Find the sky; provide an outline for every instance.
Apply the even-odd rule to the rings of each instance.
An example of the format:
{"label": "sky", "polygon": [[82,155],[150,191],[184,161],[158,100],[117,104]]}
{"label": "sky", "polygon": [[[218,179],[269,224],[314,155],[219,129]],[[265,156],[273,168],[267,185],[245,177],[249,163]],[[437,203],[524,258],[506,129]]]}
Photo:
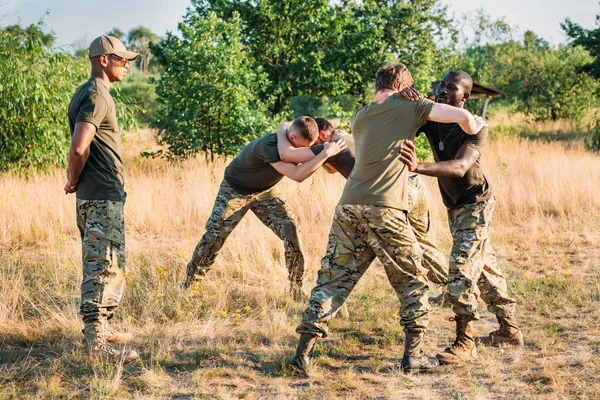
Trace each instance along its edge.
{"label": "sky", "polygon": [[[108,0],[100,1],[78,0],[0,0],[0,27],[15,24],[28,25],[43,19],[46,30],[54,32],[57,46],[66,47],[74,45],[78,47],[87,47],[94,38],[116,27],[125,32],[140,25],[146,26],[159,35],[163,35],[168,31],[177,31],[177,25],[191,4],[190,0]],[[588,30],[595,27],[595,16],[600,13],[600,4],[598,0],[447,0],[440,0],[442,4],[447,5],[449,12],[459,18],[466,12],[483,9],[485,13],[494,18],[504,17],[511,26],[518,28],[517,33],[522,33],[530,29],[551,43],[556,45],[564,42],[566,38],[559,25],[568,17]]]}

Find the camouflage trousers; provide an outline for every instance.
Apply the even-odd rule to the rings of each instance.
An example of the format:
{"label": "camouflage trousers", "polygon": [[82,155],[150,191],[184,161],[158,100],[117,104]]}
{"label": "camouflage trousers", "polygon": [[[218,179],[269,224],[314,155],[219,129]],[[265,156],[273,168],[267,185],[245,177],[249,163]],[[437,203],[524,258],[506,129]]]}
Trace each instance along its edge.
{"label": "camouflage trousers", "polygon": [[423,251],[423,265],[428,272],[427,276],[430,281],[437,284],[445,286],[448,282],[448,264],[445,257],[435,244],[430,234],[430,216],[427,198],[427,189],[420,176],[421,175],[409,175],[407,188],[408,196],[408,220],[416,238]]}
{"label": "camouflage trousers", "polygon": [[[83,200],[77,199],[77,224],[82,240],[83,278],[81,288],[81,303],[80,310],[84,323],[88,324],[98,320],[106,320],[110,319],[121,300],[125,285],[125,274],[126,270],[125,257],[124,208],[124,203],[107,200]],[[86,339],[95,341],[95,337],[87,337],[86,329]]]}
{"label": "camouflage trousers", "polygon": [[288,271],[288,279],[293,283],[301,286],[304,272],[304,258],[301,252],[297,229],[295,221],[295,216],[289,207],[280,197],[279,191],[274,188],[258,193],[250,195],[243,195],[238,193],[224,180],[221,184],[211,215],[206,224],[206,232],[197,245],[187,268],[187,276],[191,281],[200,279],[210,270],[218,253],[221,249],[225,241],[249,209],[284,242],[285,252],[285,260]]}
{"label": "camouflage trousers", "polygon": [[490,243],[489,232],[496,200],[492,198],[482,203],[469,204],[455,209],[448,209],[449,224],[453,239],[453,245],[450,257],[448,292],[453,301],[453,311],[458,315],[466,315],[474,319],[480,319],[477,310],[479,296],[487,305],[490,312],[501,317],[505,317],[514,313],[515,307],[515,300],[508,296],[507,284],[501,270],[497,265],[495,251]]}
{"label": "camouflage trousers", "polygon": [[401,323],[407,332],[424,332],[429,324],[427,314],[431,309],[428,300],[429,283],[426,277],[427,272],[422,265],[422,252],[408,223],[406,212],[398,209],[368,205],[337,205],[329,237],[327,252],[321,263],[316,285],[312,291],[308,306],[302,317],[302,322],[296,329],[296,333],[308,333],[323,337],[328,335],[328,321],[333,318],[376,256],[382,263],[389,281],[395,290],[400,302],[399,314]]}

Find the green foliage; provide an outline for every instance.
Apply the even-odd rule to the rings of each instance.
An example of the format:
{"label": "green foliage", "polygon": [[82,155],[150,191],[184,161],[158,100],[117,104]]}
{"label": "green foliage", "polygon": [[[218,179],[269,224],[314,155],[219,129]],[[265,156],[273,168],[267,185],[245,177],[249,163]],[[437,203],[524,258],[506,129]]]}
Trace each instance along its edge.
{"label": "green foliage", "polygon": [[234,154],[250,140],[264,134],[271,122],[267,116],[267,106],[257,98],[260,94],[264,95],[267,83],[266,76],[250,56],[240,32],[242,22],[235,14],[230,21],[225,21],[212,12],[200,16],[191,10],[179,26],[180,35],[167,34],[165,38],[151,47],[159,63],[165,68],[156,84],[156,91],[159,98],[159,112],[152,125],[159,129],[159,142],[168,146],[168,157],[185,157],[201,151],[206,152],[212,157],[216,154]]}
{"label": "green foliage", "polygon": [[413,71],[419,87],[428,83],[437,70],[436,58],[440,56],[436,43],[443,31],[450,44],[456,32],[447,21],[444,9],[438,7],[438,0],[421,0],[409,1],[397,0],[381,2],[377,0],[330,2],[326,0],[303,1],[299,0],[259,0],[252,2],[245,0],[193,0],[194,12],[200,15],[213,11],[227,21],[237,11],[242,21],[243,33],[253,57],[268,75],[269,82],[268,93],[275,96],[270,109],[274,115],[284,111],[291,97],[309,94],[320,100],[324,96],[352,95],[360,103],[367,103],[367,90],[373,83],[376,71],[387,62],[401,60]]}
{"label": "green foliage", "polygon": [[588,139],[586,141],[586,147],[590,150],[596,152],[600,152],[600,118],[597,118],[595,122],[595,126],[593,130],[592,131],[592,136]]}
{"label": "green foliage", "polygon": [[85,81],[88,72],[86,63],[64,53],[50,51],[49,46],[52,42],[39,26],[31,26],[25,30],[13,28],[0,31],[0,75],[3,79],[0,83],[0,171],[10,170],[24,173],[30,169],[45,170],[56,165],[62,165],[66,162],[70,139],[66,114],[70,98],[79,84]]}
{"label": "green foliage", "polygon": [[596,29],[587,30],[568,19],[560,25],[571,40],[573,45],[578,45],[584,47],[590,54],[594,58],[590,62],[582,67],[582,70],[588,73],[597,79],[600,79],[600,15],[596,15]]}
{"label": "green foliage", "polygon": [[[127,106],[134,106],[133,115],[136,121],[143,126],[149,126],[152,119],[156,117],[157,107],[157,98],[154,84],[150,81],[150,77],[145,77],[142,73],[132,74],[132,75],[118,85],[120,94],[126,99]],[[120,124],[123,122],[119,120]]]}
{"label": "green foliage", "polygon": [[573,119],[578,120],[587,114],[597,101],[596,94],[599,83],[586,73],[581,73],[581,68],[593,59],[585,49],[568,45],[554,48],[531,32],[526,32],[521,41],[511,40],[483,45],[475,44],[467,48],[455,62],[451,69],[457,68],[469,72],[475,81],[497,88],[508,94],[498,100],[505,105],[512,106],[515,111],[521,111],[537,120]]}

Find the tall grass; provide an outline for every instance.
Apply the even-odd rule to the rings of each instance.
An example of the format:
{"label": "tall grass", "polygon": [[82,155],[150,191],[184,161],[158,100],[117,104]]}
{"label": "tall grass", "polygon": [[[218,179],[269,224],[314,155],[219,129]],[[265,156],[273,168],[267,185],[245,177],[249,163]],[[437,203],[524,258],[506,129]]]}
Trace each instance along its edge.
{"label": "tall grass", "polygon": [[[266,397],[296,397],[298,388],[281,386],[288,378],[284,363],[295,337],[294,330],[304,306],[290,300],[281,242],[249,212],[227,241],[213,269],[202,283],[185,293],[180,289],[189,257],[203,232],[228,160],[222,159],[212,164],[201,157],[178,164],[138,157],[140,150],[148,150],[150,132],[126,135],[126,179],[127,287],[117,324],[137,332],[147,368],[131,378],[118,368],[102,375],[78,354],[81,325],[78,314],[81,273],[80,239],[75,222],[75,197],[63,195],[64,171],[32,176],[25,180],[11,175],[0,175],[0,306],[0,349],[8,342],[12,350],[0,350],[0,396],[65,397],[75,387],[73,397],[126,396],[127,390],[150,394],[160,387],[164,396],[178,394],[179,370],[214,367],[196,372],[185,381],[188,388],[219,397],[222,390],[236,397],[269,386]],[[485,145],[482,163],[498,200],[492,237],[521,309],[531,317],[527,321],[533,342],[544,352],[559,354],[561,336],[551,324],[552,338],[544,331],[548,315],[570,318],[587,309],[586,320],[597,318],[598,286],[589,286],[589,279],[597,279],[596,256],[599,243],[600,157],[576,147],[502,136]],[[397,302],[381,268],[373,267],[364,277],[350,299],[351,319],[331,322],[341,342],[318,348],[319,359],[342,368],[348,355],[370,346],[368,362],[363,368],[390,375],[389,354],[397,351],[404,337],[397,322]],[[296,214],[307,267],[305,286],[311,289],[325,249],[332,215],[344,184],[344,178],[319,171],[301,185],[284,179],[278,186]],[[377,378],[358,387],[353,383],[360,375],[350,367],[332,381],[322,372],[315,384],[333,396],[353,393],[360,398],[377,395]],[[480,381],[452,381],[440,392],[448,396],[467,387],[477,395],[490,380],[521,379],[521,374],[507,375],[501,360],[484,351],[483,355],[496,361],[486,372],[472,371]],[[426,178],[433,222],[433,232],[443,252],[448,253],[451,244],[445,211],[434,179]],[[439,335],[451,336],[442,316],[435,316],[430,346],[443,343]],[[560,381],[549,393],[567,393],[574,388],[566,384],[569,374],[556,366],[551,377]],[[517,361],[533,381],[548,374],[523,361]],[[402,377],[400,387],[387,385],[386,393],[393,397],[416,382]],[[69,354],[66,362],[35,356],[39,345],[43,354]],[[541,389],[526,385],[531,396],[548,389],[539,382]],[[573,305],[560,305],[560,290],[569,293],[566,297]],[[227,392],[231,379],[239,384],[240,391]],[[36,384],[21,390],[20,380]],[[552,282],[568,282],[554,291]],[[278,377],[272,382],[262,381],[264,375]],[[597,388],[592,391],[583,384],[583,393],[599,393]],[[255,372],[252,362],[260,366],[262,373]],[[428,397],[418,390],[413,396]],[[585,358],[585,365],[597,365]],[[575,294],[584,289],[586,297]],[[29,376],[31,370],[44,371]],[[498,391],[500,397],[511,393]],[[542,277],[551,274],[551,281]]]}

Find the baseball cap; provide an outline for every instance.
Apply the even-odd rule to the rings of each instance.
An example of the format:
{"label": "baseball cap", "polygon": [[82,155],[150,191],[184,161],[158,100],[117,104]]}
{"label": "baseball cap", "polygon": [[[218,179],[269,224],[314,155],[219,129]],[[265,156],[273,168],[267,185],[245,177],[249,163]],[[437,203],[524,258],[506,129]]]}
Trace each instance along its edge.
{"label": "baseball cap", "polygon": [[90,58],[102,55],[103,54],[114,54],[122,58],[126,59],[130,61],[135,60],[139,54],[131,51],[126,50],[124,45],[118,38],[111,36],[103,35],[93,40],[89,48],[89,56]]}

